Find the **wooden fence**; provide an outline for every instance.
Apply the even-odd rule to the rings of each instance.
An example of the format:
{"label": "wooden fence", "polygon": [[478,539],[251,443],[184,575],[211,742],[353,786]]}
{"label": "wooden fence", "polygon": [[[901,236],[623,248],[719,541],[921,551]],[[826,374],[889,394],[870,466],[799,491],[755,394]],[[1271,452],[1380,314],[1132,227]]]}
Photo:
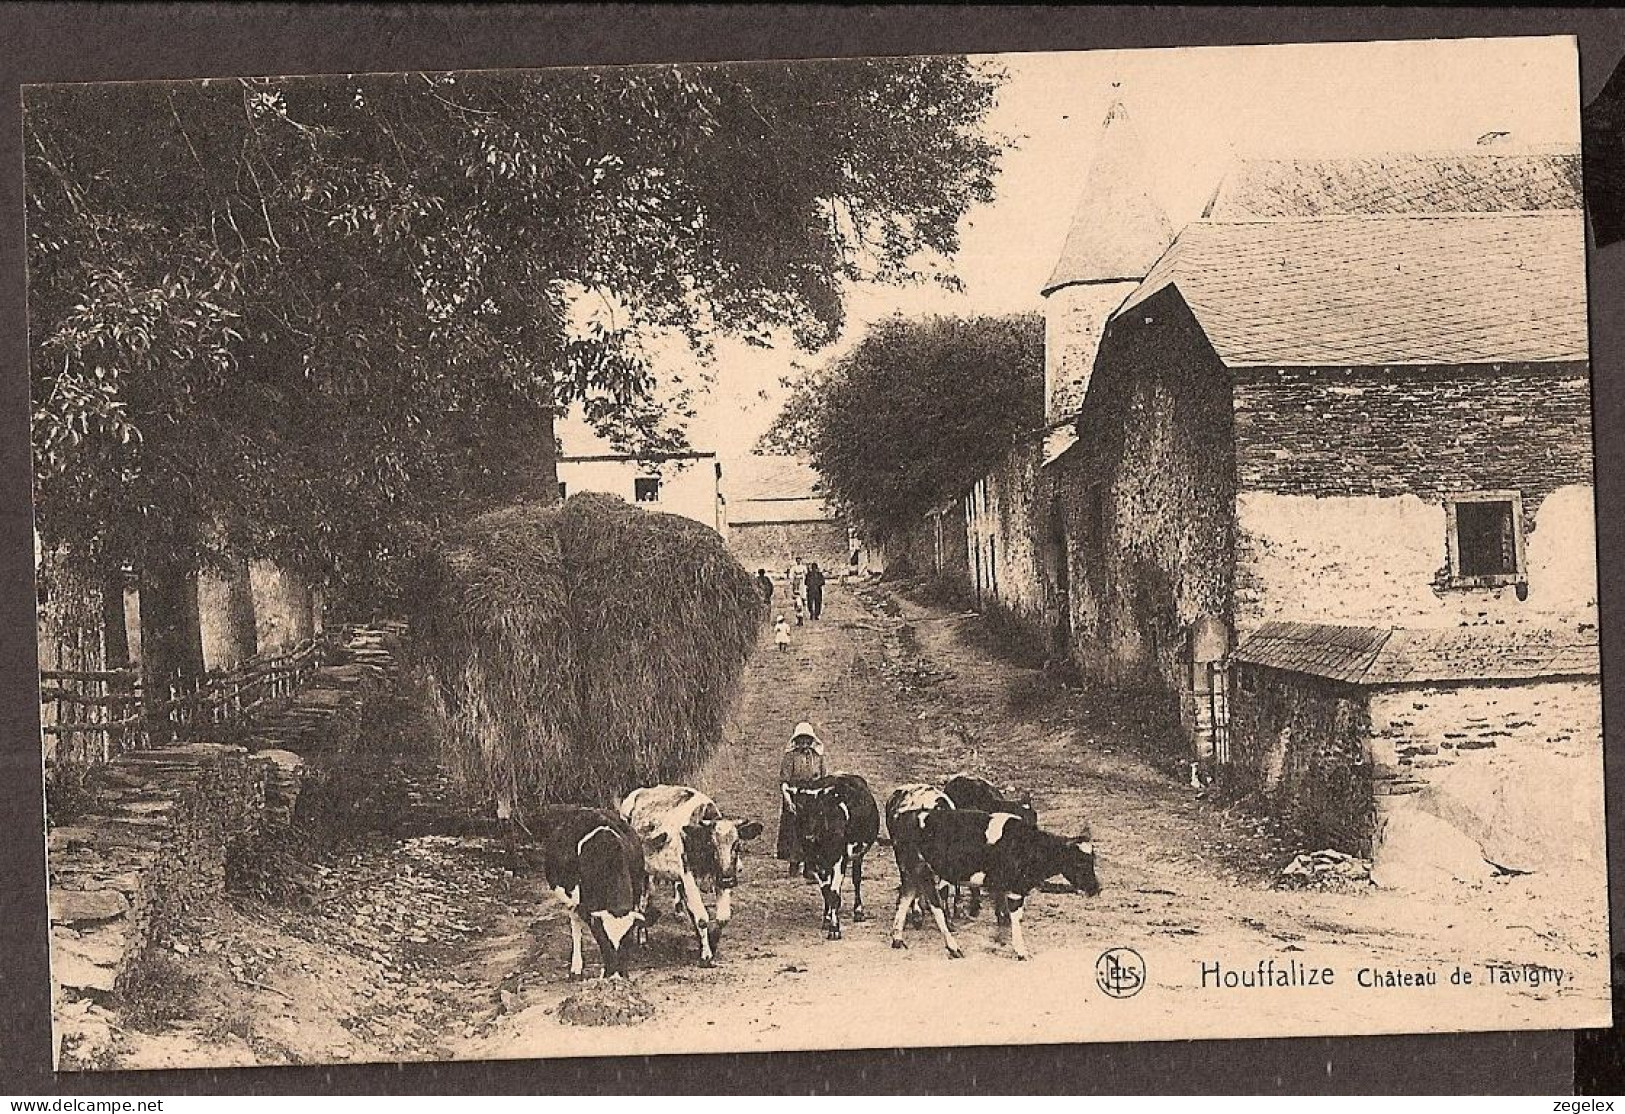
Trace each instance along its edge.
{"label": "wooden fence", "polygon": [[154,734],[182,740],[240,721],[289,700],[329,656],[330,639],[323,636],[299,642],[281,653],[252,658],[228,670],[208,672],[193,689],[170,688],[156,704],[148,699],[138,669],[79,671],[59,669],[41,671],[41,716],[43,733],[55,746],[58,762],[97,763],[124,752],[154,745]]}

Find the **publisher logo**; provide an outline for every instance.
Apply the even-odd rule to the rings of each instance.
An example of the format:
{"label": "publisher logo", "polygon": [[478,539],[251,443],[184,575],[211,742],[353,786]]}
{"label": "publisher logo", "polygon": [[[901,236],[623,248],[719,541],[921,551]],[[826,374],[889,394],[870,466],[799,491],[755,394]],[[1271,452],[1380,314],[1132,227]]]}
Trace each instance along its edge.
{"label": "publisher logo", "polygon": [[1095,965],[1096,981],[1101,990],[1110,997],[1122,999],[1132,997],[1143,988],[1145,981],[1145,964],[1143,958],[1131,948],[1118,947],[1109,949],[1101,954]]}

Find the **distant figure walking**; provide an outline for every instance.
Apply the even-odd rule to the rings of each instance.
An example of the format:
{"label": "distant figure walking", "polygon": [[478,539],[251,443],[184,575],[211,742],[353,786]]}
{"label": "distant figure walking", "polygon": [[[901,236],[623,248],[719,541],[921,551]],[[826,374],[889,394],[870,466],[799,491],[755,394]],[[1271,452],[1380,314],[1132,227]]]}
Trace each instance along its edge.
{"label": "distant figure walking", "polygon": [[821,616],[823,605],[823,591],[825,583],[825,576],[816,562],[810,565],[805,578],[808,611],[811,618],[817,621]]}
{"label": "distant figure walking", "polygon": [[765,603],[771,605],[774,589],[772,581],[767,575],[764,569],[759,569],[756,578],[756,583]]}
{"label": "distant figure walking", "polygon": [[780,652],[788,651],[790,644],[790,627],[782,613],[777,619],[774,626],[774,641]]}
{"label": "distant figure walking", "polygon": [[782,802],[777,845],[777,858],[789,863],[789,876],[794,877],[802,871],[803,865],[796,858],[800,842],[795,816],[789,805],[789,789],[805,785],[825,775],[824,747],[810,723],[802,722],[797,724],[781,761],[781,792]]}
{"label": "distant figure walking", "polygon": [[796,615],[796,625],[802,625],[806,599],[805,595],[807,567],[802,557],[797,556],[793,565],[788,571],[787,575]]}

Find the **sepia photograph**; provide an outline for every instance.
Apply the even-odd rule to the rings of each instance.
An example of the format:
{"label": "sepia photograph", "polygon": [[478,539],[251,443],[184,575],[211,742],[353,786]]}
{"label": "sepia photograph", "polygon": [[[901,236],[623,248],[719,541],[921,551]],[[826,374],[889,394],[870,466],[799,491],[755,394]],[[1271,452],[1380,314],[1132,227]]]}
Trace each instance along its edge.
{"label": "sepia photograph", "polygon": [[25,85],[23,115],[35,565],[55,1066],[72,1071],[1601,1028],[1611,1020],[1592,414],[1576,40],[1527,37]]}

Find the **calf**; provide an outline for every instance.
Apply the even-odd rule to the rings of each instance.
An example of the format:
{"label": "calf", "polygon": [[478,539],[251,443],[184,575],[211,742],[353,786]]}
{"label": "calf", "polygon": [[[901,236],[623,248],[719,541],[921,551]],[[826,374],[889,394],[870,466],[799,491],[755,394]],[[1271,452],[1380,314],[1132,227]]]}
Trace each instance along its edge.
{"label": "calf", "polygon": [[858,922],[866,919],[861,890],[863,857],[879,838],[880,813],[866,780],[857,774],[839,773],[817,778],[800,786],[784,786],[785,802],[795,816],[800,845],[796,855],[810,876],[819,883],[824,901],[823,924],[827,940],[842,939],[840,917],[841,891],[846,873],[850,869],[854,894],[852,917]]}
{"label": "calf", "polygon": [[1075,890],[1093,896],[1099,893],[1093,847],[1087,832],[1070,840],[1039,829],[1014,815],[954,809],[910,813],[919,832],[907,842],[907,862],[899,855],[902,882],[892,935],[892,947],[904,948],[903,932],[910,903],[921,899],[929,904],[951,958],[963,956],[946,922],[938,889],[943,882],[984,887],[992,891],[1008,910],[1012,945],[1018,959],[1028,958],[1021,923],[1026,894],[1057,873],[1066,877]]}
{"label": "calf", "polygon": [[[939,789],[921,782],[898,787],[888,799],[884,812],[886,829],[890,836],[898,865],[900,879],[904,874],[905,860],[910,853],[907,847],[908,842],[918,837],[919,827],[911,813],[923,810],[952,809],[954,803]],[[912,902],[908,916],[908,927],[918,927],[923,923],[924,905],[917,899]],[[947,884],[943,882],[939,889],[939,897],[946,899]]]}
{"label": "calf", "polygon": [[[945,783],[943,791],[955,808],[998,814],[1005,813],[1015,815],[1034,827],[1038,826],[1038,818],[1030,800],[1030,794],[1023,793],[1019,799],[1015,798],[1010,790],[1001,790],[986,779],[967,774],[956,774]],[[964,914],[972,919],[980,913],[981,887],[972,886]],[[995,899],[995,913],[997,924],[1008,923],[1007,913],[1002,902]],[[953,914],[956,919],[960,917],[961,893],[960,887],[953,887]]]}
{"label": "calf", "polygon": [[583,975],[582,932],[584,927],[596,941],[601,956],[603,977],[625,977],[633,939],[632,928],[644,920],[649,888],[640,841],[614,811],[570,806],[558,806],[542,810],[538,818],[544,852],[545,874],[552,893],[569,915],[572,938],[571,978]]}
{"label": "calf", "polygon": [[[692,788],[672,784],[635,789],[622,803],[620,813],[640,838],[650,873],[675,887],[678,912],[687,912],[699,944],[701,966],[710,966],[715,960],[723,929],[731,917],[731,894],[738,881],[740,845],[759,836],[764,826],[756,821],[736,822],[724,817],[712,799]],[[716,893],[714,917],[705,905],[704,891]]]}

